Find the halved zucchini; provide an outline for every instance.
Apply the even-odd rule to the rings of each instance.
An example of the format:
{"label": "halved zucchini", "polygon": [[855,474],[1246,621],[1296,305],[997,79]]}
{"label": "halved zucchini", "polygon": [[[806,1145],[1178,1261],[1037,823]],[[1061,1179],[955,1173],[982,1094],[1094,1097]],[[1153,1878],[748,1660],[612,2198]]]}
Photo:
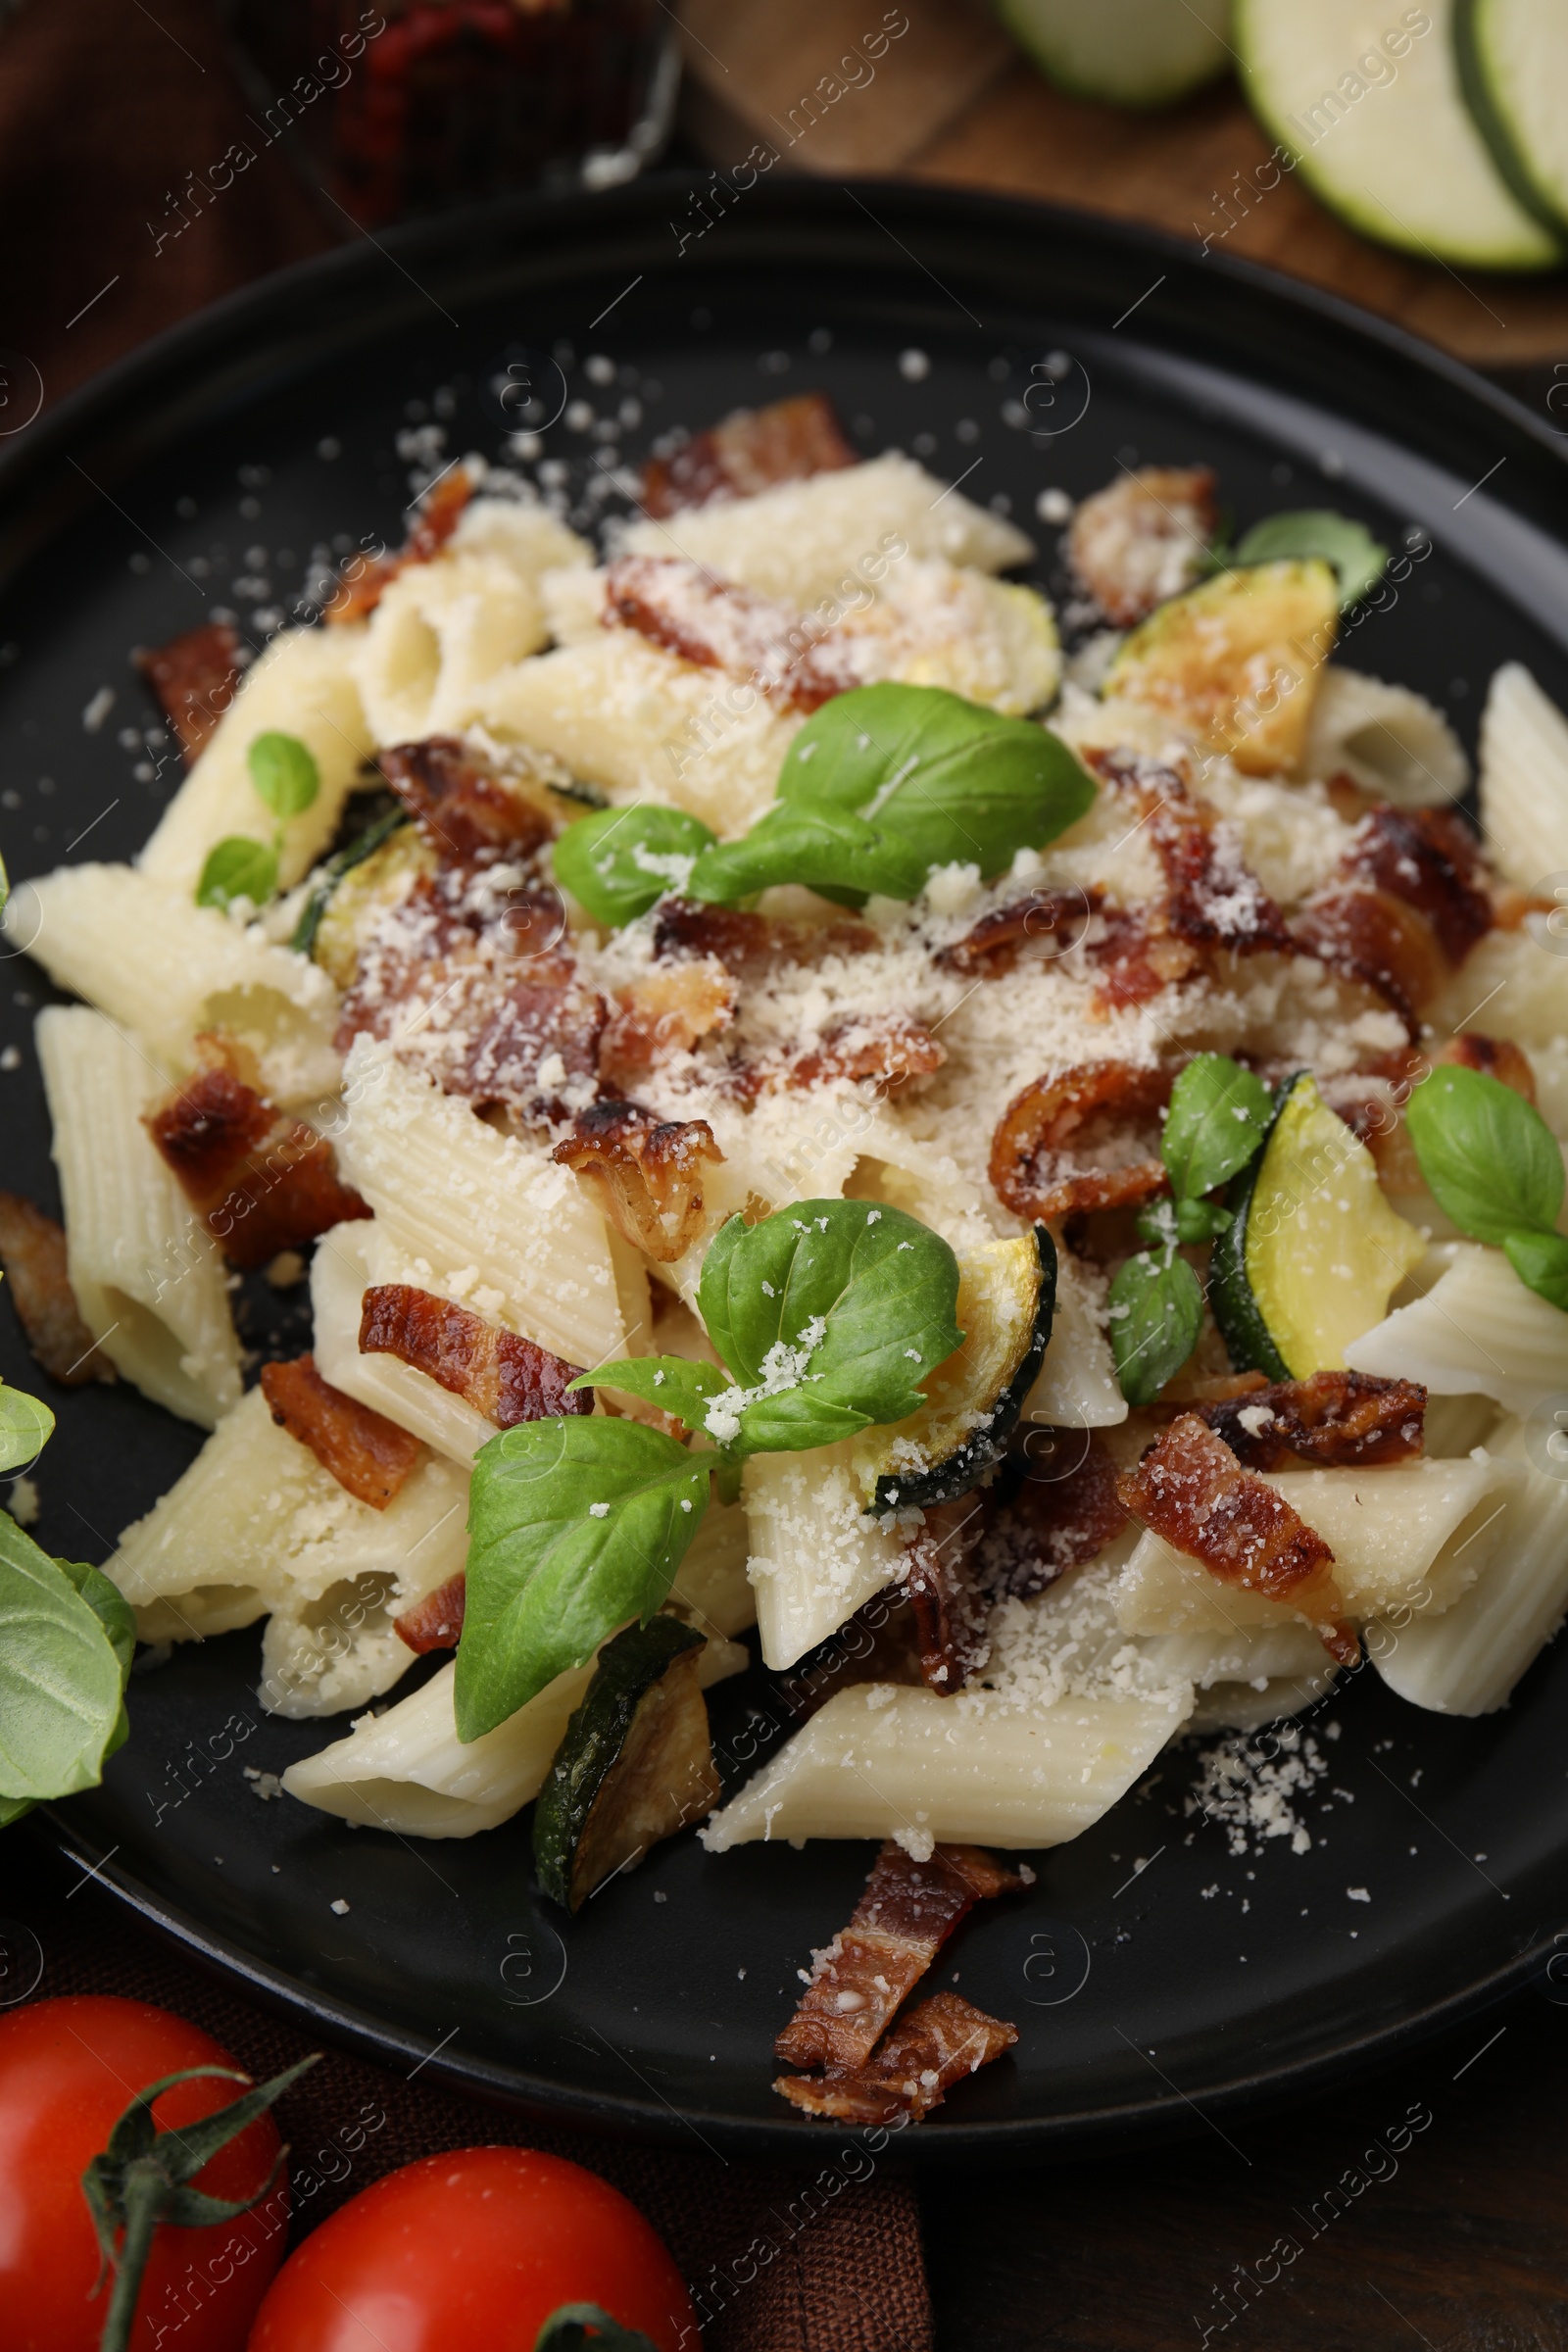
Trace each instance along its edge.
{"label": "halved zucchini", "polygon": [[1271,562],[1220,573],[1159,606],[1125,641],[1104,679],[1102,694],[1160,709],[1208,750],[1227,754],[1247,773],[1267,774],[1296,766],[1304,744],[1319,673],[1336,641],[1340,601],[1337,573],[1328,562],[1315,558]]}
{"label": "halved zucchini", "polygon": [[438,856],[405,812],[392,811],[327,866],[302,916],[292,944],[323,967],[340,991],[352,987],[361,950],[379,916],[402,897],[415,877],[437,871]]}
{"label": "halved zucchini", "polygon": [[1425,1251],[1425,1238],[1387,1205],[1370,1152],[1325,1102],[1311,1073],[1300,1073],[1281,1086],[1277,1109],[1259,1155],[1233,1182],[1226,1200],[1234,1220],[1213,1246],[1209,1299],[1235,1370],[1259,1370],[1272,1380],[1306,1377],[1319,1370],[1345,1368],[1345,1348],[1387,1316],[1389,1298]]}
{"label": "halved zucchini", "polygon": [[971,1490],[1003,1456],[1036,1378],[1051,1335],[1056,1291],[1056,1252],[1051,1234],[1043,1224],[1026,1235],[960,1255],[956,1315],[965,1340],[925,1382],[926,1405],[900,1423],[868,1429],[855,1443],[852,1469],[870,1509],[924,1508],[956,1497]]}
{"label": "halved zucchini", "polygon": [[532,1847],[542,1890],[572,1912],[608,1878],[717,1802],[720,1792],[698,1673],[705,1638],[697,1629],[662,1613],[643,1626],[629,1626],[605,1645],[582,1704],[573,1712],[535,1809]]}

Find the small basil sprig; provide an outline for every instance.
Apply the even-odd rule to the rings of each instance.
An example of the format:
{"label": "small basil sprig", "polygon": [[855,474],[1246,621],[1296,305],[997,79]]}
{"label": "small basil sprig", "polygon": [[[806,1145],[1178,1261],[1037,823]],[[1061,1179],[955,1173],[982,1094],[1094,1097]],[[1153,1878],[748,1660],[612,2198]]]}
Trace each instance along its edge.
{"label": "small basil sprig", "polygon": [[1464,1233],[1502,1249],[1523,1284],[1568,1313],[1568,1240],[1556,1231],[1565,1187],[1561,1149],[1537,1110],[1519,1095],[1491,1075],[1459,1066],[1440,1066],[1411,1093],[1405,1122],[1425,1180],[1443,1209]]}
{"label": "small basil sprig", "polygon": [[122,1699],[134,1642],[133,1613],[113,1585],[96,1568],[51,1559],[6,1513],[0,1512],[0,1826],[36,1802],[73,1793],[99,1782],[104,1762],[127,1735]]}
{"label": "small basil sprig", "polygon": [[55,1428],[55,1417],[51,1409],[37,1398],[0,1383],[0,1473],[24,1469],[35,1459]]}
{"label": "small basil sprig", "polygon": [[714,833],[697,818],[679,809],[640,803],[630,808],[602,809],[571,824],[554,845],[553,861],[557,879],[599,923],[617,928],[649,910],[663,894],[685,892],[698,858],[717,841]]}
{"label": "small basil sprig", "polygon": [[607,1363],[573,1385],[620,1389],[665,1407],[736,1458],[760,1451],[802,1450],[834,1443],[868,1426],[901,1421],[924,1402],[920,1385],[963,1341],[955,1314],[958,1284],[957,1261],[947,1242],[902,1210],[857,1201],[828,1200],[801,1202],[750,1227],[737,1215],[718,1231],[705,1259],[699,1291],[701,1317],[731,1377],[676,1357]]}
{"label": "small basil sprig", "polygon": [[309,808],[318,796],[320,779],[317,761],[307,746],[296,737],[276,730],[259,734],[248,747],[247,763],[253,790],[277,820],[271,843],[259,842],[244,836],[229,836],[219,842],[206,858],[195,895],[197,905],[224,909],[240,897],[259,906],[274,896],[278,885],[279,862],[286,823]]}
{"label": "small basil sprig", "polygon": [[1109,1333],[1119,1385],[1129,1403],[1148,1404],[1188,1360],[1200,1333],[1203,1296],[1193,1266],[1175,1253],[1178,1246],[1211,1239],[1231,1223],[1230,1212],[1204,1198],[1250,1162],[1259,1148],[1274,1110],[1269,1093],[1255,1075],[1225,1055],[1203,1053],[1193,1059],[1176,1079],[1162,1133],[1161,1152],[1171,1183],[1171,1199],[1157,1200],[1139,1214],[1138,1231],[1152,1248],[1130,1258],[1118,1272],[1109,1292]]}
{"label": "small basil sprig", "polygon": [[1280,513],[1255,523],[1233,548],[1213,550],[1212,568],[1243,567],[1278,561],[1320,559],[1329,563],[1339,577],[1341,610],[1348,611],[1375,586],[1387,565],[1389,551],[1358,522],[1327,509]]}

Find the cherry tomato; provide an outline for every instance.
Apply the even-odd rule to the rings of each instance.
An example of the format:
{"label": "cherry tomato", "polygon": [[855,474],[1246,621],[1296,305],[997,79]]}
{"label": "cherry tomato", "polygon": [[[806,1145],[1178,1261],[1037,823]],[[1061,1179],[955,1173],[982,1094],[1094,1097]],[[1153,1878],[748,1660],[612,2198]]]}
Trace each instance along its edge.
{"label": "cherry tomato", "polygon": [[[0,2016],[0,2334],[9,2352],[95,2352],[108,2307],[108,2288],[91,2295],[101,2260],[80,2176],[137,2091],[163,2076],[201,2064],[236,2069],[236,2060],[197,2027],[153,2006],[115,1997],[86,1995],[46,1999]],[[177,2345],[179,2352],[242,2352],[251,2320],[283,2254],[287,2193],[281,2184],[261,2209],[207,2229],[159,2226],[144,2277],[131,2342],[133,2352]],[[225,2200],[248,2197],[264,2183],[279,2152],[279,2133],[270,2115],[262,2117],[211,2159],[191,2185]],[[209,2078],[174,2086],[155,2103],[152,2119],[160,2130],[196,2121],[241,2095],[241,2084]]]}
{"label": "cherry tomato", "polygon": [[663,2352],[697,2352],[697,2328],[686,2290],[668,2251],[636,2207],[600,2178],[572,2163],[534,2150],[479,2147],[416,2161],[372,2184],[318,2227],[292,2255],[267,2295],[249,2340],[249,2352],[531,2352],[542,2324],[562,2303],[594,2302],[621,2325],[645,2331]]}

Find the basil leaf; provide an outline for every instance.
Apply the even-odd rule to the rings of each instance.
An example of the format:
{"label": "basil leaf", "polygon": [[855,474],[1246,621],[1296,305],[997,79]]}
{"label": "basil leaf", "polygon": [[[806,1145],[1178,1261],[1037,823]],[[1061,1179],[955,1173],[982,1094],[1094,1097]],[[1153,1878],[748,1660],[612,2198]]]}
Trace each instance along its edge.
{"label": "basil leaf", "polygon": [[313,754],[300,739],[284,732],[269,731],[255,737],[248,748],[247,761],[252,787],[264,803],[282,822],[307,810],[317,801],[320,786],[319,771]]}
{"label": "basil leaf", "polygon": [[698,1296],[703,1319],[737,1385],[709,1405],[704,1425],[709,1434],[737,1452],[808,1448],[846,1437],[868,1425],[900,1421],[925,1401],[919,1384],[963,1342],[955,1318],[958,1282],[957,1262],[948,1243],[902,1210],[833,1199],[797,1203],[749,1228],[738,1215],[718,1231],[705,1260]]}
{"label": "basil leaf", "polygon": [[1516,1233],[1508,1236],[1502,1246],[1510,1263],[1522,1282],[1555,1307],[1568,1313],[1568,1238],[1555,1234]]}
{"label": "basil leaf", "polygon": [[122,1745],[129,1736],[129,1721],[122,1695],[130,1675],[136,1639],[134,1610],[107,1576],[90,1565],[58,1559],[54,1563],[82,1596],[98,1619],[110,1642],[120,1668],[122,1696],[118,1718],[104,1750],[105,1761]]}
{"label": "basil leaf", "polygon": [[1247,566],[1280,560],[1319,558],[1328,562],[1339,575],[1342,610],[1348,610],[1374,587],[1386,567],[1389,551],[1358,522],[1327,509],[1277,514],[1253,525],[1227,559],[1234,565]]}
{"label": "basil leaf", "polygon": [[278,859],[273,848],[245,837],[227,837],[213,848],[205,861],[195,895],[197,905],[225,909],[233,900],[243,898],[259,907],[271,899],[277,889]]}
{"label": "basil leaf", "polygon": [[852,690],[821,707],[794,738],[779,773],[778,800],[786,806],[852,812],[904,841],[925,869],[956,861],[974,862],[986,877],[1005,869],[1019,848],[1041,848],[1082,816],[1095,801],[1096,783],[1065,745],[1037,722],[1005,716],[940,687],[884,683]]}
{"label": "basil leaf", "polygon": [[1461,1230],[1484,1242],[1501,1246],[1519,1232],[1553,1233],[1564,1193],[1564,1170],[1561,1150],[1540,1114],[1514,1091],[1484,1072],[1442,1064],[1412,1092],[1406,1110],[1406,1124],[1425,1181],[1445,1211]]}
{"label": "basil leaf", "polygon": [[702,1428],[709,1401],[729,1386],[722,1372],[704,1362],[678,1357],[652,1357],[610,1362],[580,1376],[568,1385],[574,1391],[610,1388],[645,1400],[680,1418],[692,1431]]}
{"label": "basil leaf", "polygon": [[[1273,1115],[1274,1105],[1267,1089],[1255,1075],[1223,1054],[1206,1053],[1196,1055],[1175,1080],[1162,1133],[1161,1153],[1178,1200],[1196,1200],[1224,1183],[1254,1156]],[[1181,1234],[1182,1240],[1201,1238],[1195,1234]]]}
{"label": "basil leaf", "polygon": [[1114,1279],[1109,1292],[1109,1333],[1119,1385],[1125,1398],[1133,1405],[1149,1404],[1191,1356],[1201,1327],[1203,1307],[1202,1292],[1193,1268],[1180,1256],[1159,1257],[1144,1252],[1127,1260]]}
{"label": "basil leaf", "polygon": [[6,1514],[0,1512],[0,1797],[37,1800],[69,1794],[95,1784],[122,1713],[122,1677],[120,1658],[93,1605],[72,1581],[97,1572],[64,1569],[45,1554]]}
{"label": "basil leaf", "polygon": [[33,1461],[55,1428],[55,1415],[41,1400],[0,1383],[0,1472],[16,1470]]}
{"label": "basil leaf", "polygon": [[687,891],[695,861],[716,842],[713,833],[696,817],[675,808],[644,805],[601,810],[570,825],[553,846],[555,878],[600,923],[616,928],[640,916],[667,893]]}
{"label": "basil leaf", "polygon": [[457,1658],[455,1696],[458,1737],[469,1742],[508,1719],[560,1674],[588,1662],[605,1637],[633,1617],[645,1620],[661,1606],[708,1505],[710,1465],[671,1439],[641,1424],[616,1418],[571,1416],[519,1424],[484,1444],[475,1459],[470,1498],[466,1617]]}
{"label": "basil leaf", "polygon": [[779,883],[798,883],[826,892],[845,903],[859,905],[871,894],[910,901],[920,896],[930,864],[892,829],[873,825],[848,810],[775,806],[740,841],[714,845],[699,858],[689,879],[692,898],[730,905]]}

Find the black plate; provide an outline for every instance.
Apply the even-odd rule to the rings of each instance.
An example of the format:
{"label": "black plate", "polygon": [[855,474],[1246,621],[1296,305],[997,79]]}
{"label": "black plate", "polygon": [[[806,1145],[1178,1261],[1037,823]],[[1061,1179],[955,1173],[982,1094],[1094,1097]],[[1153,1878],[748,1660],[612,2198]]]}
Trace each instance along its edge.
{"label": "black plate", "polygon": [[[1278,507],[1334,502],[1395,542],[1416,527],[1434,544],[1346,650],[1355,665],[1424,689],[1469,736],[1494,664],[1517,656],[1568,703],[1568,465],[1547,424],[1396,332],[1225,258],[1044,209],[903,188],[760,184],[724,215],[668,179],[564,206],[511,205],[331,256],[222,304],[17,436],[0,467],[0,832],[15,874],[135,851],[177,778],[168,753],[117,733],[151,721],[126,653],[205,617],[210,600],[249,612],[299,587],[313,543],[401,533],[411,428],[443,417],[449,454],[500,446],[507,366],[527,366],[535,398],[631,408],[612,440],[551,421],[545,442],[580,484],[590,451],[638,456],[659,433],[798,386],[826,385],[866,453],[897,442],[1028,522],[1046,486],[1083,494],[1134,460],[1213,462],[1242,523]],[[522,1824],[460,1843],[407,1843],[255,1795],[244,1766],[274,1772],[344,1728],[269,1722],[254,1701],[255,1635],[189,1649],[132,1686],[133,1735],[99,1789],[49,1811],[52,1836],[166,1932],[335,2034],[511,2102],[762,2152],[808,2145],[769,2089],[771,2035],[790,2008],[799,1965],[847,1916],[869,1859],[862,1843],[706,1856],[689,1836],[663,1847],[567,1927],[533,1890]],[[1038,1860],[1036,1889],[967,1927],[942,1979],[1021,2026],[1016,2053],[964,2087],[908,2146],[924,2154],[1080,2146],[1314,2079],[1505,1989],[1561,1917],[1568,1856],[1568,1647],[1540,1661],[1506,1714],[1472,1724],[1418,1714],[1361,1676],[1313,1727],[1327,1772],[1299,1808],[1314,1844],[1233,1854],[1225,1825],[1187,1806],[1199,1767],[1189,1746],[1088,1836]],[[49,1546],[97,1559],[191,1456],[196,1437],[124,1389],[68,1396],[40,1476]],[[29,1019],[48,993],[27,964],[9,963],[0,1015],[23,1062],[0,1076],[6,1184],[47,1199],[53,1184]],[[760,1671],[714,1693],[714,1723],[732,1786],[774,1742],[780,1710]],[[0,1314],[0,1370],[36,1381],[8,1314]],[[118,699],[96,734],[81,713],[105,684]]]}

